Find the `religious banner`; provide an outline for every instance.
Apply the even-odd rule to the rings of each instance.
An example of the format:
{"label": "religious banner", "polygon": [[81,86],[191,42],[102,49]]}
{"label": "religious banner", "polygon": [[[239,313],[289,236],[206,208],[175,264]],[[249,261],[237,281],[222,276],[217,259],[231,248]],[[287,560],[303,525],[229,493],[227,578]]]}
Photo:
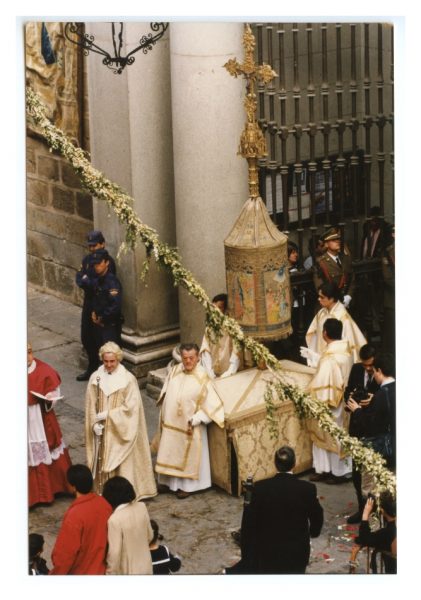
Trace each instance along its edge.
{"label": "religious banner", "polygon": [[67,134],[74,141],[80,143],[80,112],[78,82],[79,49],[64,38],[64,29],[65,23],[53,22],[46,23],[38,22],[30,22],[25,25],[26,73],[26,84],[38,93],[48,111],[48,118]]}

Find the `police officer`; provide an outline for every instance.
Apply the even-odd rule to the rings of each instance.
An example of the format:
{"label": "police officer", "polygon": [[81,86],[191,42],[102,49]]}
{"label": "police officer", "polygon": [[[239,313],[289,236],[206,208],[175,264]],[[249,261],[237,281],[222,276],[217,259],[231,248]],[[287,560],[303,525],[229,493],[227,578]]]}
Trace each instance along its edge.
{"label": "police officer", "polygon": [[93,290],[91,319],[93,324],[96,355],[104,343],[112,341],[121,346],[121,330],[123,319],[121,311],[122,303],[122,287],[120,282],[116,275],[109,270],[110,261],[110,257],[106,249],[99,249],[92,254],[91,261],[96,274]]}
{"label": "police officer", "polygon": [[341,299],[347,309],[352,299],[355,285],[351,256],[341,252],[341,236],[340,231],[333,227],[326,231],[322,238],[325,244],[325,252],[316,260],[316,264],[314,270],[314,283],[317,290],[323,282],[335,282],[341,293]]}
{"label": "police officer", "polygon": [[[95,283],[97,276],[91,260],[93,252],[105,248],[105,240],[101,231],[97,230],[88,232],[87,239],[89,254],[84,257],[80,268],[76,275],[76,283],[84,292],[84,296],[81,319],[81,342],[87,353],[88,357],[88,365],[87,370],[76,377],[77,381],[87,381],[92,373],[99,367],[99,359],[94,338],[94,324],[91,317],[92,311],[92,305]],[[115,263],[112,257],[109,257],[109,262],[108,271],[115,274],[116,270]]]}

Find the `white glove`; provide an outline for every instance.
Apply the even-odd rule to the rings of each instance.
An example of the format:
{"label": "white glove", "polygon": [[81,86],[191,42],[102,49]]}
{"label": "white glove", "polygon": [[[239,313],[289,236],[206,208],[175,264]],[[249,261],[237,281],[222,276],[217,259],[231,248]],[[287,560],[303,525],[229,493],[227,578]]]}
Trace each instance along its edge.
{"label": "white glove", "polygon": [[345,297],[344,298],[343,303],[346,309],[348,307],[350,303],[352,298],[348,295],[347,294],[343,296]]}
{"label": "white glove", "polygon": [[198,425],[202,422],[200,415],[198,415],[197,413],[193,415],[190,421],[191,421],[191,426],[194,427]]}
{"label": "white glove", "polygon": [[240,362],[238,356],[233,353],[230,360],[230,364],[227,370],[222,374],[221,374],[220,378],[224,378],[230,376],[238,372],[239,362]]}
{"label": "white glove", "polygon": [[300,355],[305,358],[307,359],[307,365],[313,367],[317,367],[318,364],[320,359],[320,354],[306,347],[301,346],[300,349]]}
{"label": "white glove", "polygon": [[95,420],[96,422],[105,420],[107,418],[108,412],[109,411],[104,411],[96,414]]}
{"label": "white glove", "polygon": [[93,431],[97,436],[101,436],[103,433],[104,426],[98,423],[95,423],[93,426]]}

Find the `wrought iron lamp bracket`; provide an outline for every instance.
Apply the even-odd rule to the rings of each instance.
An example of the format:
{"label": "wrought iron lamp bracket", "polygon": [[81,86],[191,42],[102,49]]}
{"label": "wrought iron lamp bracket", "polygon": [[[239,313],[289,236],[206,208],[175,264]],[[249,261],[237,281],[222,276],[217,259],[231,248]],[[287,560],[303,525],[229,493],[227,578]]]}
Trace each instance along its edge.
{"label": "wrought iron lamp bracket", "polygon": [[135,59],[134,54],[141,50],[146,54],[151,50],[158,40],[162,38],[169,24],[156,22],[149,24],[153,33],[143,35],[139,41],[139,45],[125,56],[121,54],[123,43],[123,22],[119,22],[120,30],[116,33],[116,24],[111,22],[112,34],[112,41],[114,49],[114,56],[96,44],[94,36],[84,32],[84,28],[82,23],[69,22],[65,24],[64,34],[67,40],[82,48],[86,56],[91,52],[99,54],[104,57],[102,61],[104,65],[111,69],[116,74],[121,74],[126,66],[134,63]]}

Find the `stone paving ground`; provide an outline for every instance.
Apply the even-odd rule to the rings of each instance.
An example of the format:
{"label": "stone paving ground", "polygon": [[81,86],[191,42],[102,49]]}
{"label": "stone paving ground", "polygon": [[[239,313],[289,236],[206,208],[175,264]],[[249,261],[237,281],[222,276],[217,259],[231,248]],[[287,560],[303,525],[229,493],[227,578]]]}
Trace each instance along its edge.
{"label": "stone paving ground", "polygon": [[[149,513],[159,524],[167,545],[183,559],[180,574],[219,574],[223,567],[234,563],[239,557],[239,551],[229,533],[239,527],[242,511],[242,498],[233,497],[217,487],[213,488],[179,501],[173,494],[161,494],[146,502]],[[28,338],[32,343],[35,355],[53,366],[62,376],[62,392],[64,396],[56,411],[73,463],[85,463],[85,449],[83,427],[85,382],[77,382],[75,378],[85,367],[85,358],[80,342],[80,309],[72,304],[30,288],[28,292]],[[355,496],[352,482],[339,485],[318,484],[319,497],[324,509],[325,523],[320,537],[312,541],[311,561],[307,570],[308,574],[348,574],[348,561],[353,538],[358,530],[356,526],[346,526],[346,516],[356,510]],[[64,512],[73,499],[61,496],[50,506],[37,506],[29,511],[29,531],[43,534],[46,542],[44,556],[51,567],[51,552]],[[154,400],[142,389],[142,395],[150,440],[155,431],[158,415]],[[365,573],[364,558],[356,572]],[[301,476],[308,479],[308,473]]]}

